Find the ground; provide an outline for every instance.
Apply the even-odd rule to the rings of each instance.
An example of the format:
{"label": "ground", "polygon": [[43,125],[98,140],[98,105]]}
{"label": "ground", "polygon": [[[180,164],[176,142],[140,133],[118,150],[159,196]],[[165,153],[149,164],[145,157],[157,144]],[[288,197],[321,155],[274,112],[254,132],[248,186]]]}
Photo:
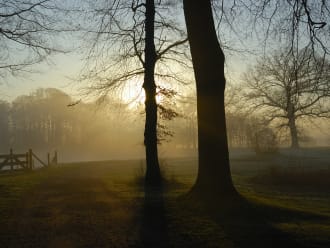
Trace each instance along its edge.
{"label": "ground", "polygon": [[163,193],[145,192],[140,183],[143,165],[141,161],[116,161],[64,164],[31,172],[8,172],[0,174],[0,247],[227,247],[330,247],[330,196],[329,189],[292,187],[286,185],[260,184],[260,176],[253,176],[254,170],[262,171],[259,167],[262,160],[270,161],[269,158],[243,160],[232,158],[232,170],[236,187],[242,196],[242,201],[210,206],[205,206],[196,200],[185,195],[193,183],[196,172],[196,159],[180,159],[164,160],[167,165],[164,170],[168,181]]}

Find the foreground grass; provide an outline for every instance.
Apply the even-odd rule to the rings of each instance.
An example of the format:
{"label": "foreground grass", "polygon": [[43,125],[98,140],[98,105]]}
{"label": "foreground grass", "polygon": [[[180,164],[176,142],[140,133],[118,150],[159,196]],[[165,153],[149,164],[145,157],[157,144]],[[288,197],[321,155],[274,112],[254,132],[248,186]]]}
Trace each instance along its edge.
{"label": "foreground grass", "polygon": [[212,206],[205,206],[195,199],[184,197],[184,193],[188,191],[193,182],[195,173],[190,161],[168,161],[175,166],[172,170],[169,166],[167,173],[170,183],[163,193],[145,192],[139,183],[141,163],[137,161],[118,161],[81,163],[69,164],[28,173],[8,173],[0,175],[0,226],[0,247],[278,247],[282,245],[293,247],[329,247],[330,241],[330,197],[328,193],[303,190],[298,191],[286,186],[282,187],[255,183],[248,179],[249,173],[234,173],[234,180],[237,188],[244,198],[238,202],[225,202]]}
{"label": "foreground grass", "polygon": [[0,209],[1,217],[0,221],[6,218],[11,209],[15,207],[19,202],[23,196],[27,194],[35,187],[43,181],[49,176],[49,171],[45,170],[41,170],[39,171],[31,171],[9,172],[4,172],[0,174]]}

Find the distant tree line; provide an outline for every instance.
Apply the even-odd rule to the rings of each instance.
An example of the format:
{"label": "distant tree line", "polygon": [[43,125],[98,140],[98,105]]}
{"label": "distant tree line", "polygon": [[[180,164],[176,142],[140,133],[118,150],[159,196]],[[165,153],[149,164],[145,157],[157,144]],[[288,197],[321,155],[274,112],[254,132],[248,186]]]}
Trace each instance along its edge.
{"label": "distant tree line", "polygon": [[[104,99],[102,103],[94,102],[76,102],[66,93],[56,88],[41,88],[29,94],[19,96],[11,102],[0,100],[0,141],[0,153],[6,153],[10,148],[23,152],[30,148],[44,153],[56,150],[61,151],[62,157],[75,160],[91,158],[106,159],[117,158],[125,154],[137,157],[143,157],[143,114],[136,114],[142,112],[142,104],[133,109],[121,102],[110,98]],[[180,116],[174,120],[163,120],[161,124],[167,133],[172,134],[160,137],[160,148],[162,156],[196,156],[198,147],[197,136],[197,116],[195,102],[193,97],[187,97],[185,101],[178,102],[175,106],[175,110]],[[265,136],[257,132],[268,128],[262,126],[258,118],[248,117],[237,112],[228,112],[227,116],[228,132],[228,142],[230,148],[241,147],[255,148],[258,137],[261,143]],[[269,133],[274,133],[271,129]],[[69,154],[74,157],[69,158]]]}
{"label": "distant tree line", "polygon": [[[78,156],[73,159],[87,159],[88,155],[101,158],[121,155],[129,145],[137,145],[133,142],[138,140],[140,130],[137,124],[133,129],[128,125],[123,125],[127,120],[125,113],[125,106],[118,106],[111,108],[106,104],[101,105],[96,102],[85,103],[81,102],[72,107],[68,106],[73,102],[72,98],[64,92],[54,88],[48,88],[46,89],[39,89],[28,95],[22,95],[18,97],[11,102],[0,101],[0,126],[1,130],[0,137],[0,149],[1,153],[8,152],[9,148],[23,152],[30,148],[40,152],[46,152],[56,150],[60,150],[63,156]],[[118,114],[113,114],[115,110]],[[119,112],[123,109],[122,113]]]}

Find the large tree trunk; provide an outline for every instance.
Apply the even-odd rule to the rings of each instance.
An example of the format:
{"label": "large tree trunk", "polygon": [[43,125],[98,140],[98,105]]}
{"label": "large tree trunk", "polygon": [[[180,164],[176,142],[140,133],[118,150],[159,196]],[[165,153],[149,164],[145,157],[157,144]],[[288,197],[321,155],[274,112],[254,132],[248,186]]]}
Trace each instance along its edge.
{"label": "large tree trunk", "polygon": [[204,196],[213,198],[217,196],[232,195],[236,192],[233,185],[231,177],[227,139],[224,102],[225,79],[224,72],[224,55],[217,38],[216,31],[215,31],[210,0],[205,0],[201,1],[195,0],[184,0],[184,10],[187,29],[191,52],[196,82],[197,100],[198,128],[198,141],[199,163],[197,179],[192,192],[200,193]]}
{"label": "large tree trunk", "polygon": [[145,69],[144,82],[143,87],[145,91],[145,106],[146,116],[144,137],[144,141],[146,153],[146,176],[145,181],[147,185],[151,185],[156,186],[161,184],[161,180],[159,164],[158,158],[157,139],[157,114],[156,91],[156,86],[154,78],[154,73],[156,61],[156,53],[154,41],[154,31],[155,9],[154,0],[146,0],[146,8],[145,39],[146,37],[145,46]]}

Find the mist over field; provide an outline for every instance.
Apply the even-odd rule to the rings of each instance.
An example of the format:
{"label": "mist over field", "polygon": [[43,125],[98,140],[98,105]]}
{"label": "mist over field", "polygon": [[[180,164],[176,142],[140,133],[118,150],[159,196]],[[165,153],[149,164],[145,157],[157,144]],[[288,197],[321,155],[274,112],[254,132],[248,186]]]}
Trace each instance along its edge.
{"label": "mist over field", "polygon": [[[7,154],[11,148],[16,152],[25,152],[30,148],[39,156],[45,159],[48,152],[53,153],[57,150],[60,162],[129,159],[145,159],[143,142],[144,116],[142,103],[133,105],[127,104],[118,98],[110,97],[100,102],[78,102],[62,91],[54,88],[40,89],[30,93],[31,94],[19,96],[11,102],[0,101],[1,123],[1,135],[0,154]],[[162,158],[188,157],[197,157],[197,117],[193,98],[186,97],[180,99],[174,108],[180,116],[172,120],[160,120],[165,135],[160,135],[159,151]],[[238,156],[236,150],[245,150],[252,154],[256,152],[255,136],[260,135],[260,145],[267,149],[274,149],[289,147],[289,139],[286,133],[279,133],[277,129],[270,129],[265,133],[258,134],[257,128],[264,129],[262,125],[253,120],[233,111],[228,111],[227,118],[227,126],[230,152]],[[303,147],[325,147],[330,145],[330,141],[328,121],[321,122],[317,124],[303,125],[301,130]],[[269,143],[269,135],[277,134],[274,145]]]}

